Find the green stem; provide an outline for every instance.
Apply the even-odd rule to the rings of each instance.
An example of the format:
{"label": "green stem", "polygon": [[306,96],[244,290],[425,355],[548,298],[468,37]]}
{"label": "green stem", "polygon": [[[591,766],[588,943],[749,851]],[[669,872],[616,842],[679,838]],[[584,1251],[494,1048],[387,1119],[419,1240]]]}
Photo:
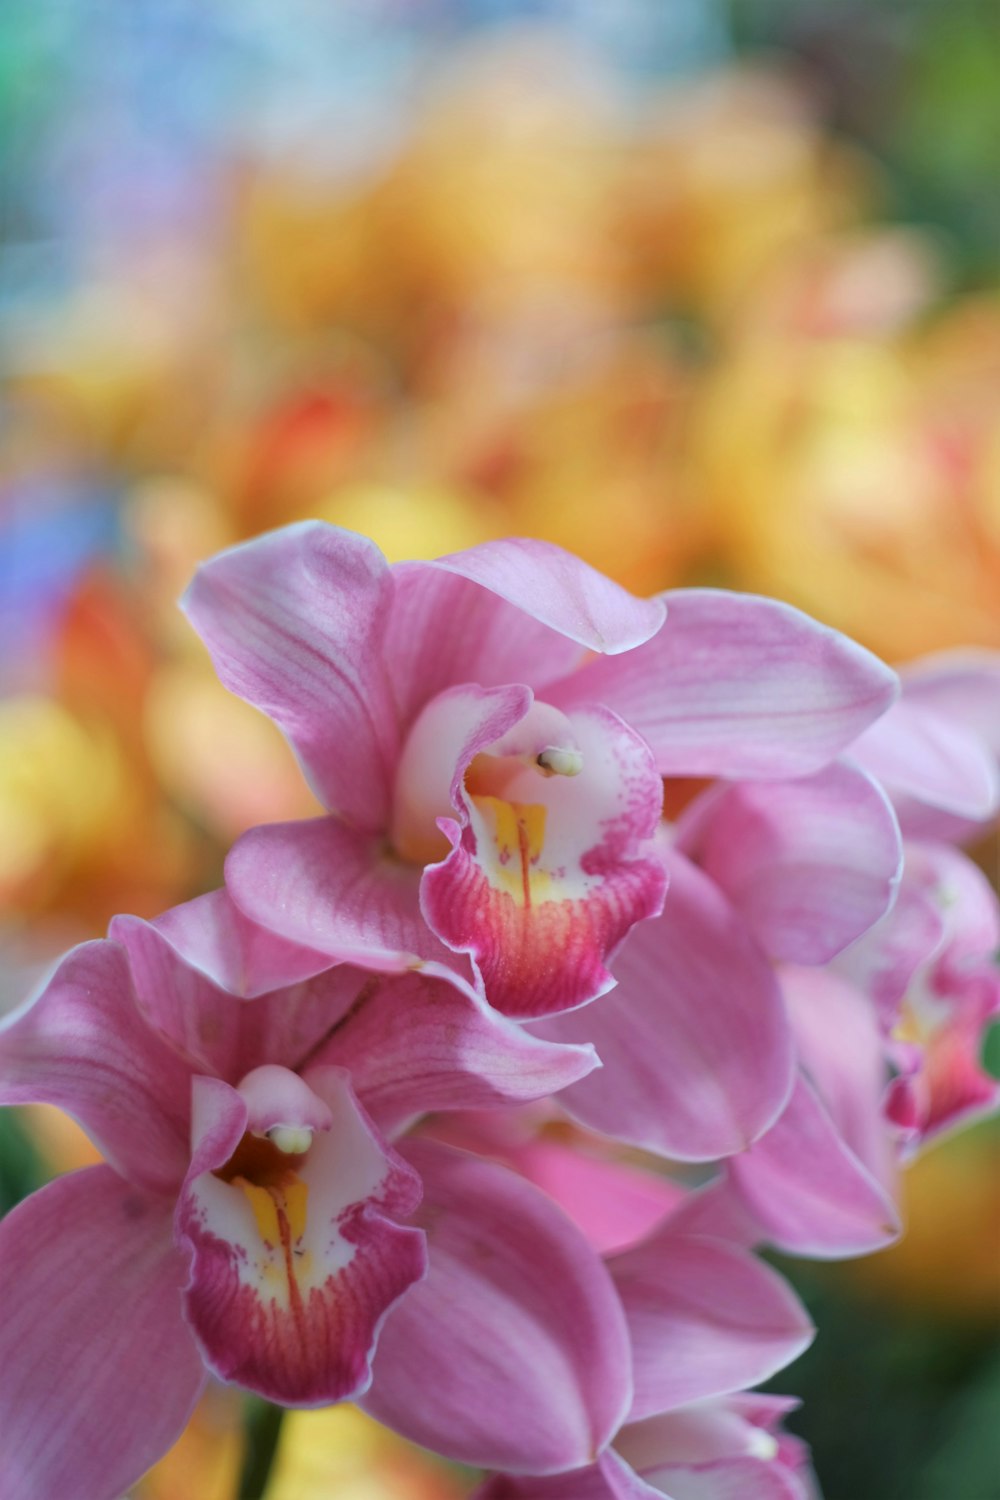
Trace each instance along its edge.
{"label": "green stem", "polygon": [[284,1413],[283,1408],[259,1399],[254,1399],[248,1403],[245,1427],[246,1438],[243,1462],[236,1500],[264,1500],[277,1451]]}

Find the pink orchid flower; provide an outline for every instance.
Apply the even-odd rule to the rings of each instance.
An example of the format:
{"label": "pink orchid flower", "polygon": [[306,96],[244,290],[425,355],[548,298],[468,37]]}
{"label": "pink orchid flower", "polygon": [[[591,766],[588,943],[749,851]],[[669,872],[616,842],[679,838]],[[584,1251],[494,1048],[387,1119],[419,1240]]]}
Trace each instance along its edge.
{"label": "pink orchid flower", "polygon": [[612,966],[619,987],[597,1007],[535,1023],[531,1030],[551,1040],[595,1043],[603,1068],[565,1090],[559,1101],[576,1120],[609,1136],[675,1160],[711,1161],[744,1153],[771,1130],[789,1101],[796,1075],[795,1041],[776,963],[824,964],[882,918],[895,899],[902,866],[902,848],[895,815],[885,794],[869,775],[851,766],[834,763],[813,774],[786,780],[720,783],[697,798],[659,849],[671,880],[664,912],[635,930]]}
{"label": "pink orchid flower", "polygon": [[495,1009],[516,1017],[539,1017],[580,1006],[614,984],[608,964],[634,925],[661,912],[667,879],[653,843],[662,805],[661,776],[687,775],[776,780],[807,776],[822,768],[890,705],[897,689],[894,676],[865,651],[786,605],[698,589],[641,601],[554,545],[522,540],[495,542],[431,562],[388,566],[372,542],[320,523],[302,523],[226,551],[200,568],[184,603],[226,686],[272,716],[291,742],[328,817],[253,830],[237,843],[226,865],[227,888],[252,920],[329,959],[402,971],[420,959],[467,966]]}
{"label": "pink orchid flower", "polygon": [[607,1261],[626,1314],[633,1347],[634,1393],[629,1415],[609,1447],[577,1472],[547,1477],[494,1476],[475,1493],[478,1500],[691,1500],[808,1500],[805,1446],[775,1429],[796,1402],[744,1392],[742,1386],[763,1380],[798,1356],[814,1333],[800,1304],[778,1274],[723,1236],[695,1232],[687,1223],[684,1203],[645,1239]]}
{"label": "pink orchid flower", "polygon": [[[621,1141],[683,1161],[733,1160],[730,1178],[743,1184],[776,1243],[805,1254],[860,1254],[887,1242],[899,1232],[888,1159],[894,1157],[876,1101],[888,1086],[884,1052],[899,1076],[889,1089],[888,1111],[913,1146],[950,1123],[993,1107],[998,1091],[977,1062],[983,1031],[996,1011],[996,921],[981,877],[942,844],[932,862],[926,844],[902,845],[897,820],[959,836],[982,829],[998,811],[997,755],[1000,750],[1000,664],[994,655],[935,658],[906,670],[903,698],[848,746],[843,759],[790,779],[719,781],[690,801],[663,849],[672,885],[663,913],[638,927],[612,965],[619,987],[596,1011],[550,1018],[532,1029],[552,1040],[595,1042],[604,1067],[567,1090],[561,1100],[572,1117]],[[844,980],[808,976],[831,964],[871,996],[860,1004],[864,1049],[855,1054],[853,1079],[883,1143],[874,1154],[874,1134],[859,1158],[844,1138],[800,1055],[809,989],[835,1015]],[[814,1205],[798,1224],[775,1220],[771,1205]],[[883,1048],[867,1007],[877,1005],[888,1040]],[[948,905],[947,929],[965,934],[955,953],[942,925]],[[927,872],[949,860],[950,878]]]}
{"label": "pink orchid flower", "polygon": [[488,1009],[470,986],[447,970],[387,977],[342,966],[247,1002],[234,993],[249,963],[288,965],[218,892],[153,922],[116,917],[111,940],[87,943],[68,954],[38,998],[0,1030],[0,1101],[49,1102],[76,1116],[108,1163],[60,1178],[22,1203],[0,1224],[0,1250],[11,1295],[0,1330],[1,1490],[12,1495],[73,1495],[75,1500],[114,1500],[175,1440],[210,1372],[284,1404],[313,1405],[359,1396],[371,1386],[374,1350],[419,1283],[426,1293],[408,1312],[404,1337],[378,1355],[375,1387],[384,1402],[418,1408],[444,1452],[471,1453],[492,1466],[525,1464],[541,1473],[579,1464],[604,1445],[621,1420],[631,1392],[626,1328],[608,1273],[583,1236],[535,1189],[504,1168],[432,1143],[391,1145],[423,1110],[483,1108],[545,1096],[594,1066],[591,1050],[548,1046]]}
{"label": "pink orchid flower", "polygon": [[924,1142],[975,1117],[995,1110],[1000,1102],[1000,1088],[979,1062],[985,1031],[1000,1014],[1000,970],[995,959],[1000,945],[1000,904],[986,877],[965,855],[943,844],[913,841],[906,845],[906,861],[899,901],[889,915],[840,958],[838,967],[870,996],[881,1022],[886,1053],[895,1073],[886,1097],[886,1115],[898,1131],[905,1155],[913,1154]]}
{"label": "pink orchid flower", "polygon": [[626,1426],[597,1464],[577,1473],[547,1478],[494,1477],[478,1490],[473,1500],[813,1500],[814,1495],[806,1445],[780,1428],[781,1419],[800,1404],[793,1399],[748,1392],[711,1401]]}
{"label": "pink orchid flower", "polygon": [[825,969],[783,966],[778,973],[795,1043],[797,1076],[789,1100],[773,1125],[748,1150],[724,1162],[721,1177],[684,1207],[689,1223],[706,1233],[722,1233],[748,1246],[767,1243],[793,1254],[829,1259],[865,1254],[891,1243],[901,1231],[897,1207],[899,1162],[942,1133],[999,1106],[1000,1086],[983,1071],[979,1058],[984,1030],[1000,1012],[1000,973],[994,956],[1000,943],[1000,906],[987,880],[973,863],[947,845],[908,843],[898,902],[881,922]]}

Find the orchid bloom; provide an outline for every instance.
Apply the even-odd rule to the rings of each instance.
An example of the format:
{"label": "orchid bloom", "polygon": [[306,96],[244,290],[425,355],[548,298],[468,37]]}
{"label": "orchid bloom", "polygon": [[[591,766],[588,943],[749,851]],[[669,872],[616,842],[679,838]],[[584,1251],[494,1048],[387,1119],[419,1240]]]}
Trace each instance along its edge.
{"label": "orchid bloom", "polygon": [[565,1091],[559,1101],[576,1120],[617,1139],[675,1160],[710,1161],[745,1153],[773,1127],[789,1100],[796,1075],[795,1039],[780,978],[781,963],[822,966],[881,918],[895,899],[903,859],[897,823],[887,796],[867,773],[838,761],[812,774],[775,781],[719,783],[698,796],[658,846],[671,880],[664,912],[635,930],[612,966],[619,987],[597,1007],[533,1024],[535,1033],[564,1042],[593,1041],[604,1066]]}
{"label": "orchid bloom", "polygon": [[477,1491],[474,1500],[797,1500],[810,1500],[814,1493],[809,1477],[808,1452],[804,1443],[780,1429],[781,1419],[799,1404],[793,1399],[748,1392],[698,1404],[624,1427],[611,1448],[586,1471],[553,1477],[521,1479],[506,1475],[493,1478]]}
{"label": "orchid bloom", "polygon": [[[314,1405],[359,1396],[371,1385],[374,1347],[423,1277],[430,1298],[410,1309],[404,1339],[379,1355],[377,1386],[435,1421],[440,1448],[546,1472],[582,1463],[614,1430],[630,1397],[627,1334],[608,1274],[582,1235],[533,1188],[503,1168],[426,1142],[410,1161],[391,1143],[425,1110],[487,1107],[549,1095],[594,1066],[591,1050],[549,1046],[488,1009],[472,988],[446,969],[391,977],[341,966],[247,1001],[237,993],[248,968],[289,968],[292,955],[248,924],[219,891],[148,922],[116,917],[111,938],[73,949],[38,997],[0,1030],[0,1101],[53,1103],[74,1115],[105,1155],[107,1163],[62,1177],[20,1204],[0,1225],[0,1248],[11,1294],[0,1334],[0,1409],[5,1434],[0,1481],[4,1493],[115,1500],[179,1435],[209,1372],[286,1405]],[[491,1360],[453,1357],[456,1340],[473,1346],[491,1328]]]}
{"label": "orchid bloom", "polygon": [[964,1121],[997,1108],[1000,1088],[981,1066],[980,1057],[984,1032],[1000,1013],[1000,969],[995,958],[1000,947],[1000,903],[985,876],[966,856],[942,843],[908,842],[903,882],[896,908],[838,960],[838,968],[869,995],[881,1022],[886,1053],[895,1073],[885,1100],[886,1115],[898,1131],[904,1154],[912,1154],[921,1144]]}
{"label": "orchid bloom", "polygon": [[1000,972],[995,961],[1000,942],[1000,906],[988,881],[968,858],[950,845],[981,835],[995,824],[1000,807],[1000,654],[985,651],[944,653],[913,664],[904,671],[902,699],[852,746],[851,754],[885,782],[907,838],[899,897],[891,911],[836,959],[834,967],[868,996],[880,1020],[887,1058],[896,1074],[887,1091],[886,1111],[905,1154],[963,1120],[997,1107],[1000,1092],[978,1060],[985,1030],[1000,1011]]}
{"label": "orchid bloom", "polygon": [[683,1201],[650,1235],[634,1246],[610,1257],[607,1264],[625,1311],[633,1348],[634,1392],[629,1415],[610,1446],[577,1472],[544,1477],[495,1476],[476,1492],[475,1500],[655,1500],[807,1500],[805,1446],[776,1430],[781,1417],[797,1403],[743,1391],[743,1386],[763,1380],[797,1357],[809,1343],[813,1332],[802,1308],[779,1275],[721,1234],[702,1234],[687,1222],[687,1204]]}
{"label": "orchid bloom", "polygon": [[429,959],[468,971],[496,1010],[527,1019],[578,1007],[615,983],[608,965],[634,925],[661,912],[667,882],[656,844],[664,774],[775,780],[808,776],[821,769],[889,706],[896,691],[894,675],[858,646],[777,602],[697,589],[642,601],[553,545],[522,540],[493,542],[431,562],[389,566],[369,540],[319,523],[300,523],[224,552],[200,568],[184,603],[226,686],[270,715],[286,734],[329,816],[252,830],[236,844],[226,864],[227,889],[247,917],[330,959],[394,972]]}
{"label": "orchid bloom", "polygon": [[[788,779],[718,781],[691,799],[661,846],[672,884],[662,915],[638,927],[611,966],[620,985],[596,1010],[548,1019],[532,1028],[552,1040],[594,1042],[604,1067],[566,1090],[560,1101],[574,1118],[621,1141],[679,1160],[732,1159],[728,1178],[745,1185],[769,1229],[759,1236],[805,1254],[860,1254],[898,1235],[891,1147],[879,1101],[889,1086],[888,1111],[913,1142],[962,1115],[991,1107],[997,1093],[976,1060],[983,1030],[996,1011],[994,900],[972,867],[945,846],[901,842],[899,826],[956,837],[985,828],[1000,806],[999,661],[991,654],[933,659],[906,669],[902,698],[824,768]],[[844,1064],[837,1099],[853,1088],[857,1108],[869,1121],[868,1136],[855,1151],[824,1091],[831,1080],[822,1058],[840,1055],[835,1033],[802,1052],[811,1005],[841,1016],[858,1046]],[[801,1207],[800,1221],[776,1220],[768,1205]],[[843,994],[852,978],[864,993],[853,1002]],[[890,1087],[885,1056],[899,1075]],[[880,1042],[873,1001],[887,1037]]]}
{"label": "orchid bloom", "polygon": [[768,1243],[788,1253],[826,1259],[865,1254],[889,1244],[899,1234],[898,1165],[927,1140],[998,1105],[1000,1090],[978,1062],[984,1028],[1000,1010],[1000,975],[994,958],[1000,935],[999,903],[984,877],[963,855],[942,845],[910,843],[898,902],[879,924],[825,969],[783,965],[778,975],[795,1042],[796,1076],[791,1096],[773,1125],[746,1151],[723,1162],[720,1176],[686,1205],[687,1223],[706,1233],[722,1233],[747,1246]]}

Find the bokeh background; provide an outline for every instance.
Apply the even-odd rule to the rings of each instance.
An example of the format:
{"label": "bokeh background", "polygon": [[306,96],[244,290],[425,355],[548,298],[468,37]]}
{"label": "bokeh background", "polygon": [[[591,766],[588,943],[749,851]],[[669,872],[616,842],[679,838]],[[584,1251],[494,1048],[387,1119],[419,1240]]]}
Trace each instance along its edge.
{"label": "bokeh background", "polygon": [[[148,915],[219,882],[224,849],[245,826],[314,810],[272,726],[221,691],[174,603],[199,557],[287,520],[314,515],[372,533],[391,557],[437,554],[510,532],[551,537],[642,593],[681,582],[714,582],[788,598],[897,662],[955,644],[1000,647],[1000,7],[970,0],[3,0],[0,44],[0,1006],[19,1003],[55,955],[123,910]],[[1000,1132],[990,1121],[930,1152],[908,1175],[909,1237],[895,1250],[849,1267],[786,1266],[820,1323],[818,1344],[774,1384],[806,1399],[792,1425],[811,1441],[827,1500],[998,1500],[1000,1477]],[[269,1500],[459,1500],[471,1481],[345,1410],[294,1415],[286,1424]],[[243,1460],[241,1404],[216,1389],[183,1440],[136,1491],[137,1500],[231,1500]],[[67,1123],[41,1110],[6,1113],[0,1143],[3,1207],[87,1151]],[[996,880],[996,845],[978,851]]]}

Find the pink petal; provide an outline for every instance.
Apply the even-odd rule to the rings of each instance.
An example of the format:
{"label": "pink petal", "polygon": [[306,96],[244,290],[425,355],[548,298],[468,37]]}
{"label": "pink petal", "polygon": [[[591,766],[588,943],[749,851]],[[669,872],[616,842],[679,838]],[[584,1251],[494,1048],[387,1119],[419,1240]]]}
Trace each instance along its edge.
{"label": "pink petal", "polygon": [[960,963],[992,957],[1000,946],[1000,903],[993,885],[979,867],[965,854],[944,844],[910,842],[907,846],[907,877],[931,896],[945,916],[945,952],[942,956]]}
{"label": "pink petal", "polygon": [[635,1390],[630,1422],[763,1381],[797,1357],[810,1344],[815,1332],[802,1305],[782,1278],[748,1252],[699,1235],[677,1234],[669,1223],[647,1241],[612,1258],[608,1264],[625,1308],[633,1347]]}
{"label": "pink petal", "polygon": [[882,1114],[882,1100],[888,1075],[875,1010],[858,990],[836,973],[808,968],[783,968],[781,981],[802,1065],[845,1145],[891,1195],[896,1189],[895,1153]]}
{"label": "pink petal", "polygon": [[580,661],[583,648],[600,652],[621,653],[650,638],[661,626],[665,612],[661,600],[636,598],[577,558],[546,542],[508,538],[429,563],[413,562],[394,567],[397,592],[389,632],[387,657],[405,719],[441,690],[459,682],[477,682],[486,687],[518,681],[536,688],[568,671]]}
{"label": "pink petal", "polygon": [[799,1473],[808,1462],[808,1450],[798,1440],[774,1429],[782,1415],[798,1403],[779,1398],[740,1393],[726,1398],[704,1402],[627,1427],[617,1440],[622,1453],[659,1491],[669,1491],[672,1495],[737,1500],[806,1500],[811,1493]]}
{"label": "pink petal", "polygon": [[796,1474],[782,1465],[753,1458],[742,1458],[722,1461],[698,1467],[666,1464],[649,1476],[656,1483],[654,1493],[669,1494],[672,1500],[810,1500],[810,1493]]}
{"label": "pink petal", "polygon": [[880,720],[868,728],[850,748],[851,757],[867,771],[885,783],[890,792],[901,793],[956,816],[977,821],[990,818],[1000,806],[1000,780],[994,758],[984,743],[975,735],[937,711],[905,697]]}
{"label": "pink petal", "polygon": [[899,1234],[899,1216],[889,1196],[841,1138],[810,1086],[801,1078],[779,1122],[744,1155],[732,1158],[727,1165],[731,1180],[773,1244],[792,1253],[827,1259],[864,1254],[891,1243]]}
{"label": "pink petal", "polygon": [[515,1153],[514,1163],[519,1172],[548,1194],[585,1234],[589,1242],[603,1255],[626,1248],[645,1235],[686,1196],[685,1191],[667,1178],[653,1174],[628,1163],[591,1156],[575,1141],[567,1145],[541,1138]]}
{"label": "pink petal", "polygon": [[172,908],[156,917],[153,924],[186,963],[202,972],[212,983],[232,994],[252,998],[311,977],[330,966],[329,956],[285,941],[272,932],[253,923],[237,908],[223,887]]}
{"label": "pink petal", "polygon": [[314,1061],[346,1067],[362,1104],[382,1130],[392,1134],[409,1119],[429,1111],[482,1108],[543,1098],[581,1077],[598,1065],[592,1047],[566,1046],[541,1041],[489,1009],[485,1002],[456,976],[425,971],[396,977],[368,976],[369,986],[364,1002],[355,1006]]}
{"label": "pink petal", "polygon": [[1000,758],[1000,652],[967,649],[938,653],[907,665],[902,673],[906,701],[935,711],[945,719],[977,736],[989,749],[995,757]]}
{"label": "pink petal", "polygon": [[124,951],[115,943],[104,940],[84,943],[67,954],[38,998],[8,1019],[0,1030],[0,1104],[47,1102],[73,1115],[120,1173],[141,1187],[170,1191],[184,1177],[191,1067],[144,1019],[136,1000]]}
{"label": "pink petal", "polygon": [[569,723],[584,767],[579,774],[544,777],[532,766],[515,775],[500,797],[464,791],[464,826],[441,820],[455,847],[447,859],[425,871],[420,896],[427,922],[450,947],[471,955],[492,1006],[508,1014],[529,1018],[576,1006],[604,992],[613,982],[605,965],[635,923],[661,910],[666,881],[660,861],[638,852],[658,827],[663,791],[646,746],[610,712],[594,707],[569,714]]}
{"label": "pink petal", "polygon": [[836,970],[870,998],[884,1027],[889,1030],[896,1020],[899,1004],[918,970],[940,946],[944,932],[943,916],[936,903],[910,876],[910,857],[907,853],[906,865],[896,901],[891,910],[868,932],[838,956]]}
{"label": "pink petal", "polygon": [[429,565],[471,580],[591,651],[612,654],[625,652],[646,641],[660,629],[666,614],[661,599],[638,598],[582,560],[549,542],[526,538],[506,538],[446,556]]}
{"label": "pink petal", "polygon": [[886,795],[871,778],[848,766],[832,765],[813,775],[788,781],[738,784],[720,790],[691,840],[681,835],[683,846],[723,890],[767,952],[778,960],[814,964],[826,963],[880,919],[891,906],[902,871],[902,849],[896,821]]}
{"label": "pink petal", "polygon": [[142,1195],[103,1165],[61,1177],[19,1205],[0,1225],[0,1251],[8,1300],[0,1328],[0,1492],[12,1499],[116,1500],[171,1446],[186,1424],[204,1383],[204,1369],[180,1310],[184,1266],[171,1241],[169,1203]]}
{"label": "pink petal", "polygon": [[391,1307],[425,1271],[424,1235],[392,1221],[411,1212],[419,1199],[419,1184],[413,1173],[387,1146],[358,1107],[344,1075],[332,1068],[311,1071],[306,1082],[333,1115],[330,1130],[317,1132],[306,1156],[288,1158],[298,1185],[281,1182],[270,1188],[240,1174],[229,1180],[219,1174],[238,1147],[248,1123],[247,1105],[238,1093],[217,1080],[201,1078],[194,1085],[194,1157],[177,1210],[177,1235],[192,1257],[185,1298],[188,1321],[212,1372],[282,1404],[311,1406],[356,1397],[370,1382],[370,1363],[381,1325]]}
{"label": "pink petal", "polygon": [[668,592],[669,623],[650,641],[619,660],[597,660],[545,692],[546,699],[563,708],[572,703],[600,701],[622,715],[650,744],[663,775],[723,775],[729,777],[786,777],[815,771],[836,755],[892,704],[899,688],[895,675],[866,650],[790,606],[773,600],[707,589]]}
{"label": "pink petal", "polygon": [[[667,1215],[690,1198],[688,1190],[658,1172],[648,1170],[622,1159],[622,1152],[610,1142],[575,1131],[564,1140],[565,1124],[551,1100],[510,1110],[466,1111],[436,1117],[419,1125],[420,1135],[502,1162],[542,1190],[577,1226],[601,1255],[625,1248],[652,1230]],[[555,1125],[560,1137],[542,1133],[547,1125]]]}
{"label": "pink petal", "polygon": [[607,1450],[596,1464],[566,1474],[543,1477],[502,1475],[493,1477],[473,1493],[471,1500],[664,1500],[664,1491],[649,1486],[612,1450]]}
{"label": "pink petal", "polygon": [[278,933],[282,938],[328,956],[328,961],[346,962],[387,972],[404,972],[420,960],[434,959],[454,967],[457,961],[428,927],[420,911],[419,868],[400,862],[387,852],[382,838],[354,831],[333,817],[270,825],[251,830],[236,842],[226,861],[226,884],[233,901],[251,920]]}
{"label": "pink petal", "polygon": [[383,661],[384,635],[393,592],[390,573],[382,555],[369,539],[317,522],[302,522],[231,548],[200,567],[181,605],[206,645],[224,686],[274,718],[293,746],[319,799],[358,827],[371,829],[385,825],[399,740],[396,713]]}
{"label": "pink petal", "polygon": [[394,566],[395,598],[388,630],[386,658],[404,725],[412,722],[421,709],[438,694],[458,684],[478,683],[485,689],[519,683],[533,689],[572,669],[581,658],[581,648],[574,640],[549,628],[534,616],[470,580],[445,571],[434,563],[410,562]]}
{"label": "pink petal", "polygon": [[502,1167],[430,1142],[411,1144],[406,1155],[424,1178],[424,1202],[418,1219],[428,1231],[430,1275],[402,1301],[384,1328],[365,1409],[409,1438],[457,1460],[478,1466],[545,1473],[585,1465],[603,1448],[618,1427],[631,1396],[628,1342],[621,1310],[604,1266],[579,1233],[540,1192]]}
{"label": "pink petal", "polygon": [[742,1393],[735,1393],[728,1398],[708,1400],[628,1425],[617,1439],[619,1449],[634,1467],[644,1472],[664,1467],[668,1463],[680,1466],[701,1465],[727,1459],[755,1456],[753,1451],[763,1446],[772,1446],[777,1452],[777,1442],[741,1411]]}
{"label": "pink petal", "polygon": [[912,1134],[905,1153],[908,1157],[919,1146],[980,1116],[992,1114],[1000,1103],[1000,1084],[982,1069],[979,1062],[982,1040],[981,1031],[958,1023],[944,1026],[927,1044],[918,1070],[911,1076],[902,1075],[893,1081],[886,1102],[887,1115]]}
{"label": "pink petal", "polygon": [[560,1095],[560,1102],[582,1123],[631,1144],[682,1160],[711,1160],[741,1151],[774,1123],[788,1096],[794,1072],[794,1054],[780,991],[772,969],[738,917],[712,882],[679,854],[667,855],[671,883],[663,915],[633,930],[615,965],[619,988],[585,1011],[545,1021],[536,1029],[551,1040],[594,1042],[604,1067]]}
{"label": "pink petal", "polygon": [[670,1225],[673,1232],[690,1236],[706,1237],[746,1249],[757,1248],[763,1239],[760,1226],[744,1202],[725,1171],[703,1186],[687,1193],[686,1198],[672,1211]]}
{"label": "pink petal", "polygon": [[174,926],[159,919],[153,924],[131,916],[113,918],[110,933],[127,950],[141,1006],[151,1023],[201,1070],[235,1084],[248,1072],[266,1061],[296,1070],[376,981],[371,974],[345,966],[332,967],[312,978],[249,1001],[221,989],[200,967],[188,963],[166,935]]}

